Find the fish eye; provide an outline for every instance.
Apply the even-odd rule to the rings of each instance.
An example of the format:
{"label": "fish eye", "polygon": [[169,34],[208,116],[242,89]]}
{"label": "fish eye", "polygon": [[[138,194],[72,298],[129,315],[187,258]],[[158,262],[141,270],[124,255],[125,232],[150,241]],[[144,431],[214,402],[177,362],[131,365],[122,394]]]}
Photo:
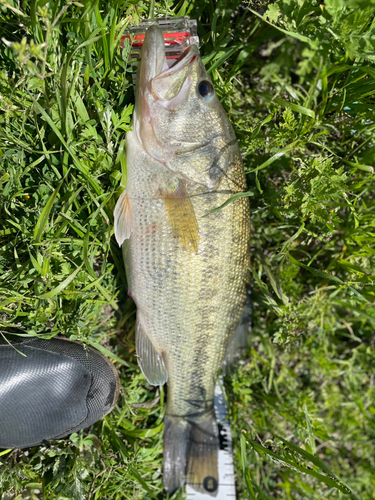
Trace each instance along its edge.
{"label": "fish eye", "polygon": [[207,99],[213,96],[214,94],[214,89],[212,84],[208,81],[201,81],[198,86],[198,90],[200,95],[205,99]]}

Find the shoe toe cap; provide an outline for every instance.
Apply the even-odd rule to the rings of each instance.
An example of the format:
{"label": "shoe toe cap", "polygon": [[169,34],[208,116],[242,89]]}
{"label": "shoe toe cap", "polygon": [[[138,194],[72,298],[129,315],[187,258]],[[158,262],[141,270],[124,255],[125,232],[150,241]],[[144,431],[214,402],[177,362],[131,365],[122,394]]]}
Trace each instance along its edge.
{"label": "shoe toe cap", "polygon": [[52,439],[56,439],[89,426],[111,410],[117,400],[119,388],[119,381],[116,371],[106,358],[93,349],[85,349],[81,344],[59,339],[42,340],[34,339],[15,346],[0,345],[0,448],[23,448],[33,446]]}

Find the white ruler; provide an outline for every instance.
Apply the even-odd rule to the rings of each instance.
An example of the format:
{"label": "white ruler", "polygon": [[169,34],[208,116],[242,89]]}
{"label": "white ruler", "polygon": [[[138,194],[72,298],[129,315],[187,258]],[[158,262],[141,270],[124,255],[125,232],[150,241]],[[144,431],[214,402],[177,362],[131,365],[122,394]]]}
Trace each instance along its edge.
{"label": "white ruler", "polygon": [[[207,485],[202,485],[207,487],[207,491],[211,491],[213,493],[203,493],[195,491],[188,483],[186,486],[186,494],[187,500],[236,500],[233,459],[232,440],[229,422],[227,418],[228,414],[226,401],[223,393],[218,381],[215,388],[214,403],[216,418],[218,422],[220,443],[220,448],[218,456],[218,476],[219,482],[217,491],[215,496],[216,486],[208,482]],[[221,386],[224,386],[223,378],[221,375],[219,379]]]}

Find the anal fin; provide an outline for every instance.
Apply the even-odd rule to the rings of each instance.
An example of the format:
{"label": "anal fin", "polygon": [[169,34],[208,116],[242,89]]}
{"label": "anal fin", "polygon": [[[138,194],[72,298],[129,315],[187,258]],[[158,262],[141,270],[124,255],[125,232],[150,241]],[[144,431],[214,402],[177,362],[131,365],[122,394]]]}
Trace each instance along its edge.
{"label": "anal fin", "polygon": [[139,319],[137,319],[135,336],[136,350],[138,359],[138,363],[145,377],[151,385],[162,385],[167,381],[168,376],[162,355],[155,347],[150,340]]}

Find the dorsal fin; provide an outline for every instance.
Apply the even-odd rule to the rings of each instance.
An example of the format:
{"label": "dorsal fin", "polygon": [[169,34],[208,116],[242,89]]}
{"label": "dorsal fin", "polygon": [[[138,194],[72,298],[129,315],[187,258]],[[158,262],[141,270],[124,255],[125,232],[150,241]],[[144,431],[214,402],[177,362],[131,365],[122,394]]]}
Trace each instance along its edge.
{"label": "dorsal fin", "polygon": [[250,289],[248,290],[242,316],[235,331],[229,339],[223,361],[222,362],[222,368],[225,375],[229,375],[233,371],[236,366],[238,361],[244,356],[248,343],[249,336],[251,331],[252,313],[252,306]]}

